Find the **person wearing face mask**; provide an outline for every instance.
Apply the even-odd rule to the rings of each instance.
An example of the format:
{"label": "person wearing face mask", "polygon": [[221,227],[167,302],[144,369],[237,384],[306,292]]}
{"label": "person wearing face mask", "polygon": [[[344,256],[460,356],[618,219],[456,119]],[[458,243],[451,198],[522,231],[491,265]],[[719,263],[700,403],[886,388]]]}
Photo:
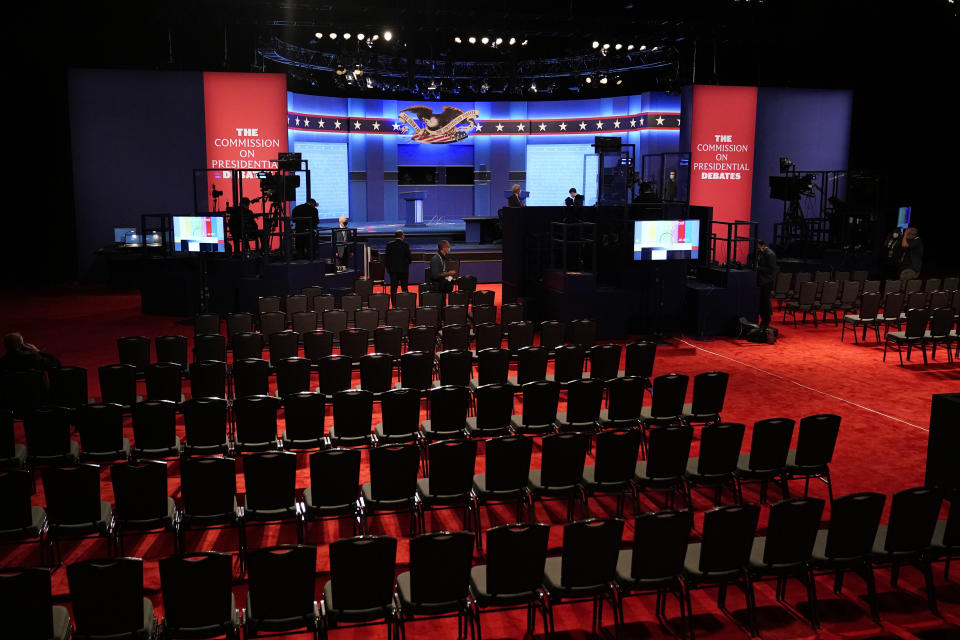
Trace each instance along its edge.
{"label": "person wearing face mask", "polygon": [[677,172],[674,170],[670,170],[667,179],[664,184],[663,193],[663,201],[675,201],[677,198]]}

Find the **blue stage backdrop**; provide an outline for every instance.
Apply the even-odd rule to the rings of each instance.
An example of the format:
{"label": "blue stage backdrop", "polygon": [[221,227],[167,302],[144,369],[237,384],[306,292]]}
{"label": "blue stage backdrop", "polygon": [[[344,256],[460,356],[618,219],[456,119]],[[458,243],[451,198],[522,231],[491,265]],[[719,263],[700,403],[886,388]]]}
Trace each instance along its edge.
{"label": "blue stage backdrop", "polygon": [[[424,220],[461,218],[475,216],[493,216],[504,203],[503,193],[517,183],[530,193],[529,205],[561,205],[571,186],[586,194],[588,204],[595,200],[595,166],[586,161],[595,135],[620,136],[624,143],[635,144],[638,161],[644,154],[674,152],[678,150],[680,97],[657,93],[611,98],[545,102],[430,102],[334,98],[288,93],[289,148],[310,161],[312,196],[318,200],[322,216],[332,218],[346,213],[354,223],[402,221],[404,217],[403,194],[412,191],[425,191]],[[303,187],[299,199],[306,197]]]}

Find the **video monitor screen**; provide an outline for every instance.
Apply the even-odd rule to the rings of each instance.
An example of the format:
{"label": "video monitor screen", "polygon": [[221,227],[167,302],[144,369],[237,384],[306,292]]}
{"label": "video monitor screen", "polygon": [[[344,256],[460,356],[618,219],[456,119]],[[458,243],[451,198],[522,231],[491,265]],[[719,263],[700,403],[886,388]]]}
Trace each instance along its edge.
{"label": "video monitor screen", "polygon": [[669,220],[635,221],[633,254],[636,261],[678,260],[699,259],[700,220],[693,219]]}
{"label": "video monitor screen", "polygon": [[133,227],[118,227],[113,229],[114,233],[114,243],[124,243],[128,235],[137,235],[137,229]]}
{"label": "video monitor screen", "polygon": [[225,251],[225,239],[224,218],[220,216],[173,216],[173,249],[177,252],[216,252],[221,253]]}
{"label": "video monitor screen", "polygon": [[899,207],[898,216],[897,227],[901,229],[907,229],[910,225],[911,211],[911,207],[907,206]]}

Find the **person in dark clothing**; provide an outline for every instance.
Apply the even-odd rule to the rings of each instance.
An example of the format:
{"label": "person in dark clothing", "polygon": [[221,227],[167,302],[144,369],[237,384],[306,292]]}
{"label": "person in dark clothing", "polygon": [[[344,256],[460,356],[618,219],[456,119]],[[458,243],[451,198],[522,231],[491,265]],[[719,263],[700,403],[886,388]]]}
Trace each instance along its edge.
{"label": "person in dark clothing", "polygon": [[664,184],[663,193],[663,200],[668,202],[677,200],[677,189],[678,185],[677,180],[677,172],[674,170],[670,170],[667,179]]}
{"label": "person in dark clothing", "polygon": [[345,216],[340,216],[338,227],[332,231],[333,236],[334,252],[338,261],[338,265],[341,270],[346,269],[353,254],[353,244],[354,238],[352,230],[348,226],[348,218]]}
{"label": "person in dark clothing", "polygon": [[522,190],[519,184],[514,184],[512,188],[512,192],[507,201],[507,206],[513,208],[526,207],[525,203],[520,196]]}
{"label": "person in dark clothing", "polygon": [[922,266],[923,254],[923,245],[916,228],[910,227],[904,232],[901,242],[902,251],[901,262],[901,270],[899,276],[899,280],[909,280],[919,278]]}
{"label": "person in dark clothing", "polygon": [[584,195],[578,194],[575,188],[571,188],[569,191],[570,196],[565,199],[565,206],[583,206],[584,200]]}
{"label": "person in dark clothing", "polygon": [[314,259],[315,237],[316,231],[319,225],[319,216],[317,208],[317,202],[310,197],[306,202],[295,207],[291,213],[296,233],[295,242],[297,258]]}
{"label": "person in dark clothing", "polygon": [[251,200],[245,196],[241,201],[239,206],[228,207],[228,225],[232,241],[234,254],[240,254],[242,245],[245,251],[249,240],[254,240],[258,251],[261,247],[261,241],[260,232],[254,219],[254,215],[250,209]]}
{"label": "person in dark clothing", "polygon": [[446,257],[450,249],[450,243],[444,239],[438,242],[438,252],[432,256],[430,264],[430,279],[436,290],[443,292],[445,294],[453,290],[453,278],[457,275],[455,270],[448,269],[446,263]]}
{"label": "person in dark clothing", "polygon": [[765,330],[769,327],[772,316],[772,306],[771,299],[777,271],[777,260],[775,254],[763,240],[758,240],[757,245],[758,250],[757,257],[757,281],[759,288],[759,301],[760,329]]}
{"label": "person in dark clothing", "polygon": [[398,286],[406,293],[408,289],[408,282],[409,268],[411,261],[411,251],[409,245],[405,240],[403,230],[396,230],[394,239],[386,245],[385,254],[385,267],[390,276],[390,288],[391,304],[396,305],[396,294]]}
{"label": "person in dark clothing", "polygon": [[57,358],[38,349],[35,345],[24,342],[21,334],[14,332],[4,336],[5,355],[0,358],[0,373],[11,373],[20,371],[35,370],[45,371],[58,368],[62,365]]}

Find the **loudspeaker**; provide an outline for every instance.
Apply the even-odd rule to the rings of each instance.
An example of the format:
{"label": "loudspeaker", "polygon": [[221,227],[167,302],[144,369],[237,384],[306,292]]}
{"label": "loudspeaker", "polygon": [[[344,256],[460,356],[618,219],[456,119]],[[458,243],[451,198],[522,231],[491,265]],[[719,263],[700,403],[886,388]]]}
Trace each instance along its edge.
{"label": "loudspeaker", "polygon": [[950,394],[934,394],[932,398],[925,481],[926,487],[937,487],[947,494],[956,489],[960,489],[960,392]]}

